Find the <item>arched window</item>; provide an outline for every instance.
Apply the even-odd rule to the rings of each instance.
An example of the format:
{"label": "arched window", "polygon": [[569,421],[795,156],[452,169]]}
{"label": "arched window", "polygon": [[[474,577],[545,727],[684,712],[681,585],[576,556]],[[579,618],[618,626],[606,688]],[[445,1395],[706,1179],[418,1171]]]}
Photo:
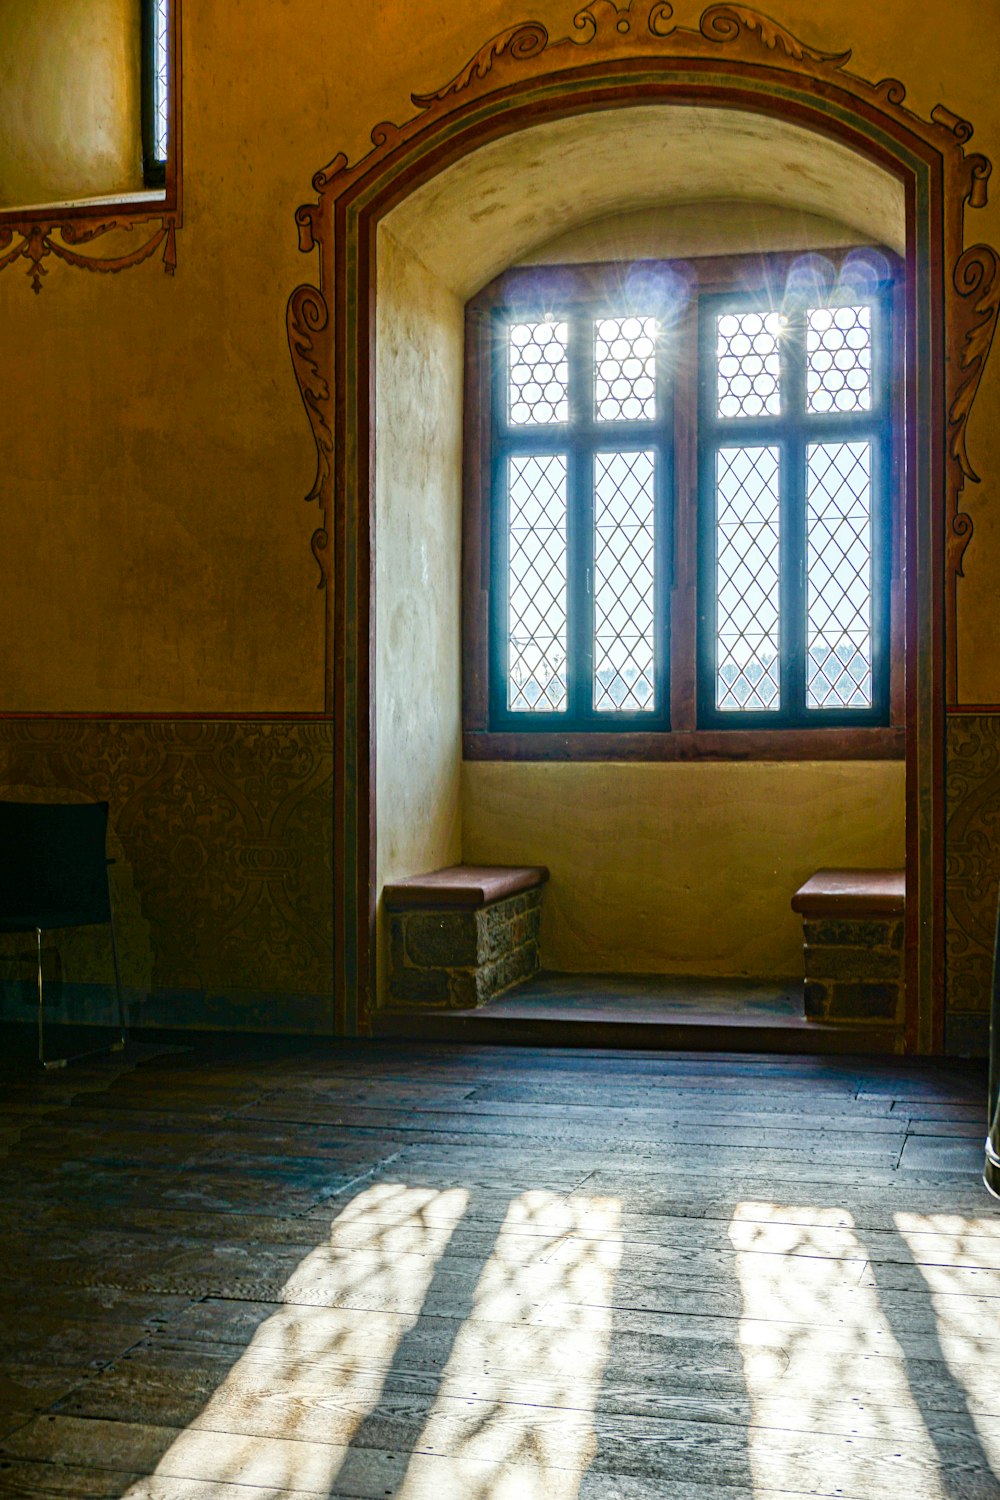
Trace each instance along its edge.
{"label": "arched window", "polygon": [[892,611],[899,539],[895,394],[900,340],[893,324],[898,265],[887,251],[854,249],[846,253],[710,258],[700,261],[520,268],[499,277],[467,307],[468,368],[478,373],[467,394],[468,525],[487,564],[488,588],[465,597],[465,650],[477,656],[472,675],[486,682],[485,716],[466,713],[466,732],[488,734],[496,754],[545,753],[539,737],[554,734],[553,754],[592,753],[594,736],[612,754],[728,753],[746,747],[725,736],[786,732],[785,749],[801,755],[803,731],[820,753],[870,753],[879,729],[891,735],[902,693],[901,622]]}

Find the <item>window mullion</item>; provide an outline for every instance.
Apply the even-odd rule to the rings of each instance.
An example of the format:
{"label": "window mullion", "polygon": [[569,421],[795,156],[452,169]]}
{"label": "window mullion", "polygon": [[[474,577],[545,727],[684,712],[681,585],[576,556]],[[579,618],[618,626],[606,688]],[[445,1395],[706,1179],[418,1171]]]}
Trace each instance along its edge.
{"label": "window mullion", "polygon": [[804,712],[806,673],[806,587],[805,436],[803,428],[806,394],[805,345],[805,313],[800,309],[789,314],[781,344],[781,371],[784,438],[781,447],[780,503],[781,527],[781,596],[780,649],[782,688],[781,695],[782,719],[800,721]]}
{"label": "window mullion", "polygon": [[507,679],[509,650],[507,629],[509,589],[508,566],[508,516],[510,504],[508,476],[508,451],[498,444],[493,459],[491,479],[492,512],[491,519],[490,561],[491,570],[489,606],[489,697],[491,718],[494,722],[507,711]]}
{"label": "window mullion", "polygon": [[872,519],[871,535],[872,545],[870,564],[872,705],[888,718],[890,706],[890,680],[891,662],[889,656],[891,633],[891,508],[889,504],[890,444],[888,431],[885,427],[870,439],[872,488],[871,495]]}
{"label": "window mullion", "polygon": [[878,706],[888,722],[891,718],[892,676],[892,589],[896,548],[895,526],[891,498],[894,488],[893,470],[897,428],[894,420],[892,370],[892,341],[894,329],[890,297],[884,293],[873,306],[872,373],[873,408],[879,419],[878,431],[872,440],[872,619],[872,670],[873,704]]}
{"label": "window mullion", "polygon": [[568,354],[568,386],[570,429],[568,436],[567,593],[568,615],[568,716],[576,724],[592,716],[593,630],[593,452],[582,436],[593,424],[593,317],[580,309],[571,318]]}

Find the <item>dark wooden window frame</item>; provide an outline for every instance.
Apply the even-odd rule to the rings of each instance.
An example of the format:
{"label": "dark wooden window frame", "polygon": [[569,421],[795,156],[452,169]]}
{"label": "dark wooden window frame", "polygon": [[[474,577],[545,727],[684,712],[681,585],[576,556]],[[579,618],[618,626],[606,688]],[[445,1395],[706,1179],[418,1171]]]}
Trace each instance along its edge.
{"label": "dark wooden window frame", "polygon": [[[699,298],[698,360],[699,404],[698,568],[699,575],[697,719],[700,726],[716,728],[852,728],[890,723],[890,599],[892,515],[892,435],[890,338],[892,326],[892,282],[887,279],[865,301],[873,305],[871,410],[844,414],[806,412],[805,308],[823,298],[821,290],[783,299],[790,327],[781,340],[782,414],[753,417],[719,417],[715,374],[716,318],[727,313],[768,312],[772,296],[738,292],[705,294]],[[872,707],[865,709],[806,707],[806,454],[810,443],[868,441],[872,454]],[[777,447],[780,457],[781,704],[777,710],[722,711],[715,705],[715,506],[715,459],[719,450],[746,447]]]}
{"label": "dark wooden window frame", "polygon": [[[505,700],[506,677],[503,658],[507,557],[505,528],[497,525],[497,508],[492,506],[490,605],[490,724],[496,728],[516,732],[522,727],[534,734],[546,727],[557,732],[622,733],[668,728],[669,610],[663,607],[660,593],[670,575],[670,496],[672,488],[672,397],[663,348],[659,351],[655,378],[658,421],[597,421],[591,408],[593,351],[588,326],[596,316],[621,314],[613,303],[603,306],[576,286],[559,299],[558,314],[570,322],[568,373],[570,420],[565,424],[514,426],[506,421],[507,392],[506,327],[513,321],[544,319],[547,304],[530,295],[494,312],[491,338],[493,392],[492,407],[491,495],[505,494],[504,470],[510,457],[559,453],[567,456],[567,678],[568,706],[566,712],[509,712]],[[613,450],[631,453],[652,450],[655,455],[654,491],[655,537],[654,629],[660,633],[655,666],[656,692],[661,705],[654,711],[610,713],[593,709],[591,686],[595,637],[587,622],[593,608],[594,549],[593,544],[594,487],[592,476],[597,455]]]}
{"label": "dark wooden window frame", "polygon": [[[169,82],[168,86],[169,152],[156,181],[144,172],[143,187],[123,192],[119,198],[102,196],[0,211],[0,272],[23,261],[34,292],[40,293],[53,261],[92,272],[116,273],[139,266],[160,250],[164,270],[172,276],[177,264],[176,234],[183,223],[182,200],[182,145],[181,28],[183,0],[169,0],[168,19]],[[142,81],[141,117],[136,144],[137,161],[146,157],[146,134],[152,123],[146,104],[151,99],[149,71],[152,61],[152,16],[146,0],[135,0],[139,10]],[[138,230],[131,247],[123,253],[102,255],[100,241],[107,235],[120,230]]]}
{"label": "dark wooden window frame", "polygon": [[[466,759],[578,760],[720,760],[895,759],[905,754],[902,557],[902,440],[889,442],[879,500],[886,512],[877,581],[878,607],[888,612],[888,661],[881,677],[880,699],[875,709],[842,715],[811,710],[806,726],[787,715],[750,717],[712,714],[705,694],[706,587],[698,572],[707,549],[699,544],[699,467],[713,451],[719,430],[758,435],[767,423],[735,418],[716,425],[705,421],[705,360],[699,359],[701,311],[737,295],[743,301],[781,285],[801,251],[693,259],[670,269],[687,277],[692,294],[675,331],[679,357],[674,370],[671,431],[664,446],[673,484],[673,503],[662,530],[668,541],[659,556],[671,589],[664,644],[669,653],[669,715],[658,723],[637,715],[612,727],[592,727],[549,714],[537,726],[500,709],[497,682],[500,662],[491,660],[490,610],[495,607],[492,497],[498,466],[508,450],[492,419],[496,387],[495,330],[503,311],[530,312],[548,305],[607,308],[621,282],[621,267],[607,264],[516,268],[501,275],[468,303],[466,311],[466,376],[463,557],[463,702],[464,752]],[[902,271],[898,260],[883,250],[894,283],[882,293],[892,340],[874,358],[888,361],[892,435],[902,438]],[[599,424],[605,447],[622,435],[625,447],[639,443],[630,423]],[[802,442],[815,425],[832,432],[839,419],[819,417],[802,422],[794,440]],[[850,250],[844,248],[819,252],[838,269]]]}
{"label": "dark wooden window frame", "polygon": [[172,76],[177,63],[171,44],[172,25],[171,20],[172,0],[167,3],[168,86],[168,144],[166,157],[157,156],[155,147],[156,83],[156,17],[157,0],[139,0],[141,11],[141,134],[143,177],[144,185],[148,190],[166,187],[168,162],[172,153],[172,140],[175,122],[173,118],[172,102],[175,97]]}

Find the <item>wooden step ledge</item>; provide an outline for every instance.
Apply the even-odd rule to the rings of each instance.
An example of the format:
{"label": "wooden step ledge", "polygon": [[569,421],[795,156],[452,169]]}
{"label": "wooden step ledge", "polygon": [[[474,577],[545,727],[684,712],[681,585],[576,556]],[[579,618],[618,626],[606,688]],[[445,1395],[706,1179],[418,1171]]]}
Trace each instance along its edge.
{"label": "wooden step ledge", "polygon": [[818,871],[797,890],[791,901],[792,909],[806,917],[862,917],[874,915],[902,915],[905,909],[906,875],[904,868],[826,868]]}
{"label": "wooden step ledge", "polygon": [[391,911],[449,908],[474,909],[538,888],[549,879],[547,867],[523,867],[456,865],[385,885],[383,892],[386,908]]}

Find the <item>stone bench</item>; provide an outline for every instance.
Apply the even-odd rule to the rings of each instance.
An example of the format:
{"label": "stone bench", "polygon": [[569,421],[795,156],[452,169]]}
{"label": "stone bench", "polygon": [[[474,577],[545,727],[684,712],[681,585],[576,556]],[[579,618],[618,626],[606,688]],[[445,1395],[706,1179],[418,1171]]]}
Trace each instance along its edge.
{"label": "stone bench", "polygon": [[477,1007],[535,973],[539,967],[538,942],[542,888],[550,873],[543,867],[489,867],[458,865],[386,885],[383,895],[389,922],[388,1005],[395,1009],[461,1009]]}
{"label": "stone bench", "polygon": [[905,871],[901,869],[820,869],[794,895],[790,904],[803,918],[805,979],[804,1006],[807,1019],[829,1022],[899,1024],[903,1022]]}

